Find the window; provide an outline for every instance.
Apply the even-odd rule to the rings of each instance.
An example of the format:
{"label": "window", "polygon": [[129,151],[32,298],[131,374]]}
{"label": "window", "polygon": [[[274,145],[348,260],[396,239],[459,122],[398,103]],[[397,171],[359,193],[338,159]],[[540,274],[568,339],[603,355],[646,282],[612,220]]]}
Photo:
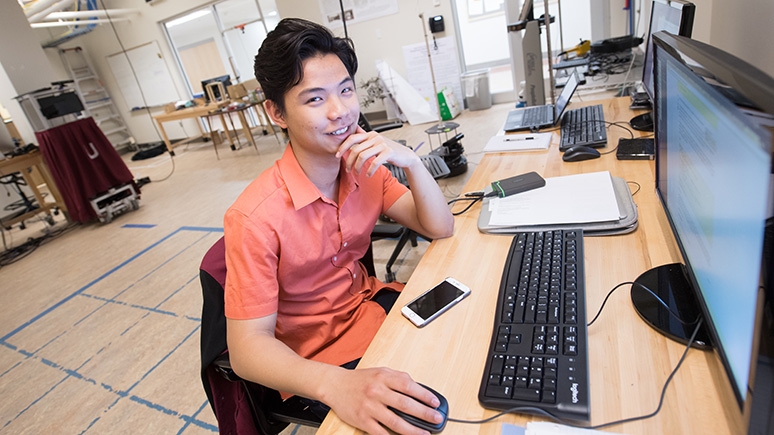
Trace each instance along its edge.
{"label": "window", "polygon": [[279,19],[275,0],[225,0],[205,7],[190,11],[163,24],[192,96],[198,96],[203,93],[201,86],[202,80],[230,74],[233,83],[242,82],[254,77],[253,66],[253,59],[267,33],[275,27]]}
{"label": "window", "polygon": [[[508,22],[503,2],[494,0],[454,0],[453,9],[458,28],[458,41],[464,65],[463,70],[467,72],[486,68],[490,69],[490,90],[491,94],[508,93],[512,96],[515,88],[513,81],[511,55],[507,26]],[[556,18],[551,28],[552,50],[556,53],[562,51],[561,42],[567,48],[573,47],[582,39],[591,40],[591,0],[577,0],[561,2],[561,17],[561,32],[560,27],[559,0],[548,0],[550,14]],[[540,0],[534,0],[533,10],[536,17],[543,14],[545,4]],[[513,1],[508,4],[508,8],[515,8],[515,15],[518,15],[522,1]],[[545,32],[541,32],[542,48],[546,52]]]}
{"label": "window", "polygon": [[504,11],[504,0],[467,0],[467,5],[468,17],[473,18],[485,15]]}

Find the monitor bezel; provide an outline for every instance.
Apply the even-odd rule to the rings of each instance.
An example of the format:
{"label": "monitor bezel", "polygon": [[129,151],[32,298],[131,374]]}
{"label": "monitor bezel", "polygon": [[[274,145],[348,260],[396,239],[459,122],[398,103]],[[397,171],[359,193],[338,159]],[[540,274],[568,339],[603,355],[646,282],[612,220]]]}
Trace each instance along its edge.
{"label": "monitor bezel", "polygon": [[654,102],[653,87],[653,53],[652,42],[654,11],[658,4],[680,11],[681,16],[678,35],[690,38],[692,35],[692,31],[695,13],[695,5],[691,2],[683,0],[652,0],[648,28],[648,34],[645,44],[645,56],[643,62],[642,85],[651,102]]}
{"label": "monitor bezel", "polygon": [[[755,105],[757,110],[768,118],[774,116],[774,79],[752,66],[730,54],[716,48],[688,38],[674,35],[667,32],[657,32],[654,36],[654,51],[664,50],[707,82],[711,84],[722,84],[730,86]],[[758,290],[749,375],[747,389],[751,389],[756,380],[756,368],[760,343],[763,338],[759,332],[766,326],[763,319],[764,306],[773,301],[766,301],[763,289]],[[734,400],[745,422],[749,416],[754,394],[742,394],[736,386],[727,358],[722,347],[715,346],[715,352],[721,364],[727,387],[733,392]],[[659,154],[664,151],[660,142],[659,125],[656,121],[656,191],[665,210],[670,226],[674,231],[674,224],[660,186],[662,178]],[[679,237],[675,232],[675,238],[686,265],[686,269],[691,285],[697,288],[697,281],[691,270]],[[706,326],[714,345],[719,341],[714,322],[710,320]],[[707,317],[708,309],[701,291],[695,290],[701,312]],[[658,99],[654,99],[655,109],[658,114]],[[774,144],[769,143],[769,155],[771,155]],[[772,127],[761,126],[772,134]],[[748,109],[737,104],[744,113]],[[656,70],[656,56],[654,56],[654,73]],[[769,188],[769,201],[771,201],[771,188]],[[722,94],[729,101],[735,101]],[[760,267],[763,278],[764,268]],[[657,88],[654,76],[654,89]]]}
{"label": "monitor bezel", "polygon": [[[203,97],[206,102],[210,102],[208,94],[206,89],[206,85],[215,82],[219,82],[223,84],[225,95],[215,95],[216,99],[220,97],[219,101],[225,101],[228,97],[227,95],[228,91],[227,87],[231,85],[231,79],[230,75],[227,74],[219,76],[206,79],[201,81],[201,85],[203,93]],[[218,92],[217,88],[213,90],[213,93]]]}

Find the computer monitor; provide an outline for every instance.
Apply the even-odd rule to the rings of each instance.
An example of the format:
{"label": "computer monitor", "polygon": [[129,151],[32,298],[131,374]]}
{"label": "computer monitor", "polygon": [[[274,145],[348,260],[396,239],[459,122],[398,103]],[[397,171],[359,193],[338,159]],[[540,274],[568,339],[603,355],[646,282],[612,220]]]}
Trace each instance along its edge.
{"label": "computer monitor", "polygon": [[[204,95],[205,101],[210,102],[209,95],[207,91],[207,85],[211,83],[218,82],[222,83],[224,89],[227,93],[228,86],[231,86],[230,75],[224,75],[222,76],[216,77],[204,80],[201,81],[201,85]],[[215,86],[213,89],[213,94],[216,100],[221,100],[225,98],[225,96],[221,96],[220,93],[219,87]]]}
{"label": "computer monitor", "polygon": [[[656,292],[688,324],[684,325],[664,310],[652,310],[655,299],[637,285],[632,285],[631,296],[636,309],[647,322],[671,337],[684,340],[694,331],[697,314],[702,316],[707,336],[699,340],[713,348],[718,357],[718,391],[725,392],[724,403],[737,405],[741,422],[749,421],[749,410],[756,405],[750,401],[771,400],[771,394],[761,390],[757,398],[754,377],[771,375],[771,370],[765,375],[763,364],[758,364],[762,339],[773,340],[770,332],[760,333],[770,325],[763,313],[772,307],[765,297],[765,253],[767,219],[771,217],[772,195],[772,153],[774,147],[774,79],[743,61],[718,49],[691,39],[660,32],[653,35],[656,163],[656,188],[682,256],[683,264],[661,266],[646,272],[636,281]],[[739,93],[757,108],[740,107],[729,96]],[[770,403],[763,409],[770,414]]]}
{"label": "computer monitor", "polygon": [[84,107],[78,95],[75,91],[66,91],[52,95],[38,98],[36,99],[39,106],[41,114],[48,120],[64,116],[70,114],[76,114],[83,111]]}
{"label": "computer monitor", "polygon": [[[648,34],[646,41],[645,57],[643,67],[642,84],[649,100],[653,102],[653,58],[652,39],[651,35],[659,31],[666,31],[673,34],[687,37],[691,37],[695,11],[695,4],[682,0],[653,0],[652,3]],[[651,111],[631,119],[630,125],[637,130],[646,131],[653,131],[653,119]]]}

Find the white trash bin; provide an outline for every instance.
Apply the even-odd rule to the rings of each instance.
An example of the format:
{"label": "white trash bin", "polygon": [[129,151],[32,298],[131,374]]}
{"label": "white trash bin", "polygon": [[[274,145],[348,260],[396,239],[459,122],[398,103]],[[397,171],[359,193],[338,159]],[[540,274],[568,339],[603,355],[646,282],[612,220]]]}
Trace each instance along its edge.
{"label": "white trash bin", "polygon": [[492,99],[489,87],[489,69],[483,69],[481,70],[471,71],[461,75],[461,79],[463,87],[465,106],[470,110],[483,110],[492,107]]}

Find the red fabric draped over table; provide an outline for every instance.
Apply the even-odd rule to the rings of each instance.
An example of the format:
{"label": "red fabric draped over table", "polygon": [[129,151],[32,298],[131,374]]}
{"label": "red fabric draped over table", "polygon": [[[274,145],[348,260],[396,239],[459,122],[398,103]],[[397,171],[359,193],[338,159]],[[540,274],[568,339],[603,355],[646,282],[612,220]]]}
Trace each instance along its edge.
{"label": "red fabric draped over table", "polygon": [[118,153],[91,117],[72,122],[40,132],[35,133],[40,149],[69,212],[71,220],[84,223],[98,217],[89,200],[115,187],[119,187],[131,183],[139,196],[139,190],[132,174]]}

